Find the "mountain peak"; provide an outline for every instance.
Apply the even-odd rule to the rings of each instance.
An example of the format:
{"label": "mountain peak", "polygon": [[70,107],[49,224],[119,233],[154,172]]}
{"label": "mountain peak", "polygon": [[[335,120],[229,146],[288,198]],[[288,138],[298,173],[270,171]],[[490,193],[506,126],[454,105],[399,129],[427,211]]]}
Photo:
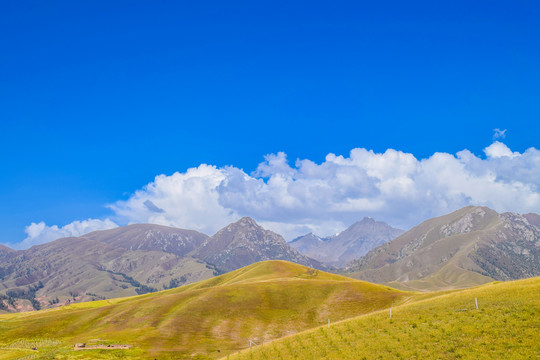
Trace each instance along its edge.
{"label": "mountain peak", "polygon": [[239,224],[248,225],[259,226],[256,222],[255,220],[248,216],[244,217],[243,217],[240,219],[235,223],[233,224]]}
{"label": "mountain peak", "polygon": [[391,240],[402,234],[403,230],[393,228],[384,222],[376,220],[370,217],[365,217],[361,220],[356,222],[343,231],[333,236],[325,238],[321,238],[310,233],[292,240],[289,244],[305,255],[327,264],[334,266],[343,266],[350,261],[358,258],[364,255],[373,248]]}
{"label": "mountain peak", "polygon": [[221,230],[230,231],[237,231],[239,227],[240,228],[247,228],[253,230],[261,231],[264,230],[253,218],[247,216],[241,218],[237,221],[228,225],[223,229]]}
{"label": "mountain peak", "polygon": [[197,256],[214,265],[218,269],[222,271],[231,271],[258,261],[269,260],[286,260],[313,267],[322,266],[319,263],[300,254],[285,241],[282,236],[264,228],[259,225],[250,217],[244,217],[236,222],[231,224],[220,230],[203,244],[197,251]]}

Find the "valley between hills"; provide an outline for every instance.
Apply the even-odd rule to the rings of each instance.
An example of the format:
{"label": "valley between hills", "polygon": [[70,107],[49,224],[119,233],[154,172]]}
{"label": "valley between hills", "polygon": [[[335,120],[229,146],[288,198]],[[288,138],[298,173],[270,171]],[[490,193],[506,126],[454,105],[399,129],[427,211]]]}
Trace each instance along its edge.
{"label": "valley between hills", "polygon": [[538,315],[540,311],[540,216],[535,214],[498,213],[488,208],[471,206],[437,218],[430,219],[406,232],[370,218],[365,218],[336,235],[325,238],[310,233],[287,243],[280,235],[263,228],[250,218],[243,218],[210,236],[195,231],[148,224],[141,224],[94,232],[80,237],[60,239],[22,251],[0,246],[0,359],[45,358],[63,359],[156,358],[306,359],[481,358],[535,359],[540,356]]}

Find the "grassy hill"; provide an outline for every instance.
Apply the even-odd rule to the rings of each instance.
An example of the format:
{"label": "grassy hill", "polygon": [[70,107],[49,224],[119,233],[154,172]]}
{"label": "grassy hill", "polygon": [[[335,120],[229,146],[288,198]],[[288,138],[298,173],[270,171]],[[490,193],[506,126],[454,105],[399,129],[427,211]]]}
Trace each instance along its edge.
{"label": "grassy hill", "polygon": [[[465,290],[417,295],[415,301],[393,307],[391,320],[389,309],[346,320],[328,327],[324,326],[287,337],[226,357],[231,360],[258,359],[473,359],[540,359],[540,277],[504,283],[493,283]],[[479,310],[475,306],[475,298],[478,299]]]}
{"label": "grassy hill", "polygon": [[[365,282],[327,273],[284,261],[265,261],[210,279],[170,290],[133,297],[76,304],[37,312],[19,313],[0,315],[0,358],[17,358],[24,356],[61,359],[74,358],[128,358],[155,357],[159,359],[188,357],[205,358],[217,358],[248,348],[250,340],[260,343],[265,342],[324,324],[330,319],[334,322],[379,310],[406,301],[413,294]],[[135,346],[128,350],[93,350],[73,351],[74,343],[129,344]]]}

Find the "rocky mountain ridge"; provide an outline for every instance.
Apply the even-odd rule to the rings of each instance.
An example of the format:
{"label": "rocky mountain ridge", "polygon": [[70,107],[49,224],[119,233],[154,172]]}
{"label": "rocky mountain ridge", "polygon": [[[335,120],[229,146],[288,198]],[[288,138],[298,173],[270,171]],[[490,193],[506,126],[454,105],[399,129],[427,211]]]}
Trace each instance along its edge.
{"label": "rocky mountain ridge", "polygon": [[510,280],[540,275],[540,228],[530,222],[529,218],[536,219],[538,215],[506,213],[499,214],[490,208],[469,206],[444,216],[428,220],[390,242],[373,249],[363,257],[353,262],[346,270],[350,275],[364,280],[415,289],[441,289],[472,286],[495,280]]}
{"label": "rocky mountain ridge", "polygon": [[266,260],[286,260],[307,266],[321,269],[326,267],[316,261],[301,254],[287,243],[282,236],[271,231],[264,229],[260,226],[252,219],[248,217],[244,217],[220,230],[214,235],[206,240],[194,254],[195,257],[203,259],[217,268],[223,271],[228,272],[253,263]]}

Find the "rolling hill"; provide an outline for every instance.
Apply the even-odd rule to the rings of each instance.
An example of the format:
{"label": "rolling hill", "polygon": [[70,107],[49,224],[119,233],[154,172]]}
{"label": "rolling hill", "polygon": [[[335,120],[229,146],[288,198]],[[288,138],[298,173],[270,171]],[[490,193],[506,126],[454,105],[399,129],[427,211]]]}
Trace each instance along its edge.
{"label": "rolling hill", "polygon": [[461,288],[478,285],[496,280],[512,280],[540,275],[540,228],[533,224],[538,215],[530,214],[524,216],[512,213],[499,214],[490,208],[469,206],[444,216],[428,220],[390,242],[376,248],[349,266],[346,271],[349,276],[377,283],[386,283],[398,288],[427,290]]}
{"label": "rolling hill", "polygon": [[[169,290],[133,297],[76,304],[41,311],[0,315],[0,356],[37,355],[56,359],[75,358],[105,358],[109,356],[129,358],[155,357],[160,359],[189,357],[206,358],[217,358],[248,347],[250,339],[258,344],[327,323],[328,319],[334,322],[382,309],[407,300],[412,294],[283,261],[264,261],[211,279]],[[73,351],[73,343],[133,344],[133,350],[95,350]],[[37,351],[30,350],[36,345]]]}
{"label": "rolling hill", "polygon": [[[324,326],[280,339],[228,356],[229,360],[296,359],[480,359],[540,359],[540,346],[538,342],[540,309],[540,277],[511,282],[486,284],[480,287],[440,294],[431,293],[424,299],[419,295],[416,301],[393,307],[391,319],[388,309],[346,320],[328,327]],[[477,310],[475,300],[479,303]]]}

